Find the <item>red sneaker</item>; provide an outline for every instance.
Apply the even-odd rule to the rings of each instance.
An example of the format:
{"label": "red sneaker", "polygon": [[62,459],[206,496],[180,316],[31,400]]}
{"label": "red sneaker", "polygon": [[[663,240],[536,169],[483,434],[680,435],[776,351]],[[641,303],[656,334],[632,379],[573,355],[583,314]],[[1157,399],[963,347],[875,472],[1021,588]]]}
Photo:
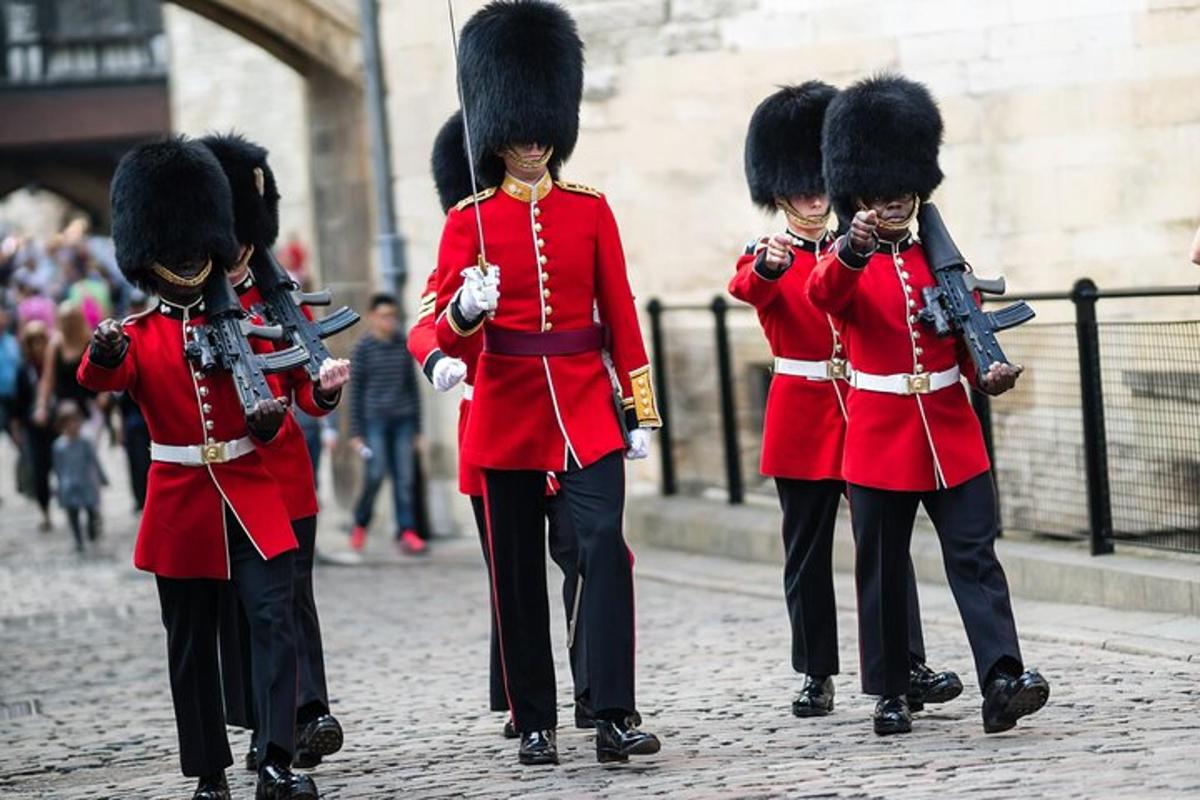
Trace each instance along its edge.
{"label": "red sneaker", "polygon": [[426,542],[419,537],[413,529],[406,529],[400,534],[399,541],[402,550],[409,555],[418,555],[424,553],[427,548]]}
{"label": "red sneaker", "polygon": [[366,530],[363,526],[355,525],[352,530],[350,536],[350,547],[356,551],[360,551],[365,547],[366,534]]}

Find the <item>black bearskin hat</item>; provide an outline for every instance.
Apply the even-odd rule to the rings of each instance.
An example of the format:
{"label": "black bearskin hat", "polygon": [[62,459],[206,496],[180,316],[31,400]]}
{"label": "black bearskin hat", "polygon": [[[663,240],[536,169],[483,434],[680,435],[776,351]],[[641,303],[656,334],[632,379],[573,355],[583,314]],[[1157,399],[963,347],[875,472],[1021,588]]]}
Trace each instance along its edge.
{"label": "black bearskin hat", "polygon": [[[208,135],[199,140],[217,158],[229,181],[232,193],[235,231],[240,244],[252,244],[259,248],[272,246],[278,237],[279,222],[278,207],[280,197],[274,177],[267,161],[268,150],[235,133]],[[261,179],[255,174],[255,169],[262,169]]]}
{"label": "black bearskin hat", "polygon": [[237,260],[239,248],[234,230],[233,207],[229,183],[219,163],[209,150],[197,142],[181,137],[173,137],[162,141],[138,146],[126,154],[118,164],[111,186],[112,231],[118,265],[127,279],[139,287],[153,290],[150,268],[156,262],[167,268],[199,259],[212,258],[214,269],[225,270]]}
{"label": "black bearskin hat", "polygon": [[459,45],[459,61],[463,100],[471,133],[474,162],[485,185],[498,185],[503,179],[503,162],[496,154],[508,145],[534,142],[554,147],[554,154],[548,166],[553,175],[570,156],[577,141],[583,82],[583,46],[573,19],[564,9],[547,0],[494,0],[474,15],[463,27]]}
{"label": "black bearskin hat", "polygon": [[745,142],[744,159],[746,177],[753,202],[765,209],[774,210],[776,199],[800,195],[824,194],[825,188],[822,171],[821,140],[822,125],[826,109],[837,93],[836,88],[815,79],[796,86],[784,86],[759,104],[751,118]]}
{"label": "black bearskin hat", "polygon": [[[432,172],[439,199],[443,212],[447,212],[459,202],[474,194],[468,162],[464,130],[461,111],[456,111],[443,125],[435,139],[431,159]],[[478,188],[486,188],[486,184],[481,183]]]}
{"label": "black bearskin hat", "polygon": [[848,220],[856,213],[858,199],[897,197],[913,193],[925,201],[942,181],[943,174],[938,164],[938,155],[943,133],[943,123],[937,105],[926,86],[894,74],[883,74],[864,79],[845,89],[832,101],[826,114],[822,140],[825,182],[838,214]]}

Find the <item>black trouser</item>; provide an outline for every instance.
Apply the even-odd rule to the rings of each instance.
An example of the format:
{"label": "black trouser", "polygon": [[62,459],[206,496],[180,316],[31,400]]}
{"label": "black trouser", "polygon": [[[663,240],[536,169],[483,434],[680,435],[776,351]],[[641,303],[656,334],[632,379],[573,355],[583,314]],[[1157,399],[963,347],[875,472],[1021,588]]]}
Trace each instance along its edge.
{"label": "black trouser", "polygon": [[[838,506],[846,485],[842,481],[775,478],[783,514],[782,532],[785,552],[784,581],[785,597],[792,631],[792,665],[796,672],[821,677],[839,673],[837,614],[833,581],[832,553]],[[910,560],[908,589],[909,649],[913,657],[924,663],[925,654],[915,577]],[[860,636],[859,650],[863,670],[873,684],[882,678],[882,643],[876,635],[865,639]],[[859,585],[860,613],[878,614],[879,596],[877,584]]]}
{"label": "black trouser", "polygon": [[[221,701],[221,682],[217,645],[219,620],[217,606],[226,581],[207,579],[176,579],[157,577],[164,626],[167,632],[168,658],[183,775],[197,777],[216,772],[232,764]],[[259,753],[289,761],[293,751],[296,696],[296,648],[292,617],[294,554],[290,551],[267,561],[262,558],[229,509],[225,511],[232,582],[247,612],[252,653],[255,717],[261,721],[258,738]]]}
{"label": "black trouser", "polygon": [[81,524],[80,515],[82,511],[86,515],[87,537],[88,541],[95,541],[99,534],[99,513],[97,508],[72,506],[65,509],[70,527],[78,549],[82,549],[84,545],[84,534]]}
{"label": "black trouser", "polygon": [[[314,596],[313,571],[317,518],[312,516],[291,522],[299,547],[294,558],[293,610],[298,666],[297,723],[303,724],[329,711],[320,624]],[[221,664],[227,724],[255,730],[257,718],[254,713],[252,671],[254,656],[246,614],[237,592],[229,589],[221,599]]]}
{"label": "black trouser", "polygon": [[[485,470],[485,491],[493,592],[505,689],[517,730],[530,731],[556,728],[555,678],[550,636],[543,533],[546,508],[544,471]],[[586,467],[557,473],[566,509],[578,541],[578,569],[583,578],[578,639],[584,644],[590,697],[597,717],[618,719],[634,711],[634,633],[632,564],[621,532],[624,501],[624,467],[622,453],[615,452]]]}
{"label": "black trouser", "polygon": [[1021,658],[1007,583],[993,546],[997,531],[995,493],[990,472],[957,486],[928,492],[897,492],[850,485],[852,519],[858,542],[857,573],[860,586],[878,580],[881,603],[877,613],[864,614],[860,606],[860,637],[880,636],[883,653],[883,681],[869,685],[864,669],[864,691],[870,694],[897,695],[906,692],[909,678],[908,645],[909,616],[903,606],[886,600],[905,595],[910,542],[918,503],[924,506],[937,532],[948,580],[972,649],[981,692],[991,669],[1002,661],[1019,671]]}
{"label": "black trouser", "polygon": [[150,452],[150,437],[145,423],[126,424],[123,429],[123,444],[126,451],[131,485],[137,509],[142,509],[145,503],[148,474],[151,463]]}
{"label": "black trouser", "polygon": [[[546,498],[550,556],[563,573],[563,601],[569,632],[574,609],[578,583],[578,545],[566,506],[560,492]],[[491,625],[491,637],[489,667],[489,709],[497,712],[509,710],[505,692],[494,606],[489,585],[489,602]],[[569,651],[569,656],[574,686],[574,695],[577,700],[588,696],[584,642],[580,631],[582,622],[577,619],[575,637]],[[471,502],[483,551],[485,563],[490,565],[484,504],[481,497],[471,496]]]}

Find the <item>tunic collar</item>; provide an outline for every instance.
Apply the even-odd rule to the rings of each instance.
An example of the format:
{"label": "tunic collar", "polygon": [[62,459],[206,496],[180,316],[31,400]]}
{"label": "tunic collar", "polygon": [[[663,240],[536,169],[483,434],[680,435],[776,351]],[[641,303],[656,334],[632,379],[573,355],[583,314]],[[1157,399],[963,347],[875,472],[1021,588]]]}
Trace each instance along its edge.
{"label": "tunic collar", "polygon": [[799,234],[789,228],[785,231],[790,238],[794,247],[810,252],[817,252],[823,249],[833,238],[832,232],[827,231],[817,240],[809,239]]}
{"label": "tunic collar", "polygon": [[242,280],[234,284],[234,289],[239,296],[246,294],[255,284],[252,273],[248,270]]}
{"label": "tunic collar", "polygon": [[174,319],[183,319],[185,315],[192,316],[203,313],[205,308],[203,298],[199,298],[188,305],[181,305],[169,302],[169,301],[160,297],[158,309],[160,313]]}
{"label": "tunic collar", "polygon": [[554,187],[553,178],[547,170],[539,180],[533,184],[526,183],[510,174],[506,174],[501,186],[504,193],[521,202],[528,203],[544,199]]}
{"label": "tunic collar", "polygon": [[911,247],[917,242],[910,231],[901,239],[893,242],[882,239],[878,239],[878,251],[881,252],[891,254],[904,252]]}

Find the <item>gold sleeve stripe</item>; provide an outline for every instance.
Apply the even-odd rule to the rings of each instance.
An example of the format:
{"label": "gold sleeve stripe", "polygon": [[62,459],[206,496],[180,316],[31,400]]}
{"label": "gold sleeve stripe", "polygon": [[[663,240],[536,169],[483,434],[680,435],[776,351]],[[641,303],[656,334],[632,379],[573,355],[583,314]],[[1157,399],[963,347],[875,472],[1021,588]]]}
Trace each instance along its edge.
{"label": "gold sleeve stripe", "polygon": [[662,422],[657,406],[650,371],[650,366],[646,365],[630,373],[636,417],[640,427],[661,427]]}

